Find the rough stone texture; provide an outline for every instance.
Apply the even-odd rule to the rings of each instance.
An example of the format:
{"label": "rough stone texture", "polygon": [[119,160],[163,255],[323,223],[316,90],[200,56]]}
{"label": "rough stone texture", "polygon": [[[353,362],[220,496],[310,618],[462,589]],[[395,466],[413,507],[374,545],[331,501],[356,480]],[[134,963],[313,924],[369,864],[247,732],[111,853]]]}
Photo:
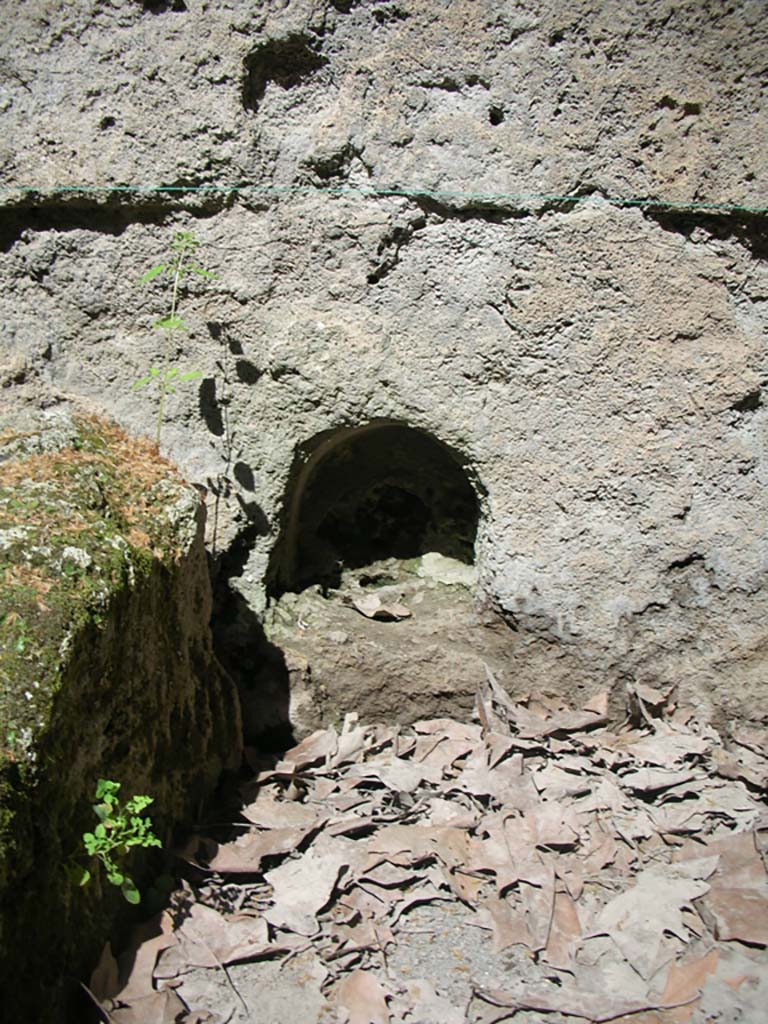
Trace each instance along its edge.
{"label": "rough stone texture", "polygon": [[[115,186],[112,192],[4,192],[1,257],[5,382],[18,398],[89,396],[133,430],[152,431],[153,404],[130,386],[156,358],[160,342],[150,325],[167,307],[159,283],[139,291],[134,282],[164,253],[174,228],[194,229],[216,282],[190,281],[181,303],[192,330],[183,340],[183,364],[200,367],[206,379],[173,395],[164,444],[189,477],[210,486],[211,529],[246,625],[256,630],[265,605],[269,563],[289,516],[301,464],[331,432],[393,421],[427,433],[449,448],[479,497],[477,598],[508,621],[514,665],[505,682],[518,689],[592,690],[627,679],[675,683],[715,712],[761,716],[766,695],[768,519],[766,455],[767,177],[762,79],[768,31],[762,3],[500,3],[495,0],[298,0],[291,2],[28,3],[4,13],[1,166],[3,184]],[[177,185],[176,193],[120,192],[117,185]],[[254,192],[192,192],[186,187],[252,185]],[[730,203],[750,210],[710,210],[673,204]],[[518,198],[540,194],[578,197],[579,202]],[[610,198],[650,202],[635,209]],[[408,195],[366,194],[382,187]]]}
{"label": "rough stone texture", "polygon": [[[364,706],[368,715],[404,724],[453,712],[470,716],[479,685],[486,680],[486,665],[500,678],[514,677],[515,656],[506,625],[495,616],[479,614],[472,599],[473,569],[446,558],[443,574],[432,564],[442,556],[431,554],[405,561],[390,559],[359,570],[345,571],[337,588],[324,592],[316,585],[298,594],[286,593],[268,610],[264,629],[273,649],[282,652],[283,674],[267,662],[250,687],[242,687],[241,697],[246,735],[258,735],[260,730],[285,727],[289,720],[298,734],[343,721],[345,714]],[[360,612],[371,598],[378,598],[385,610],[393,605],[411,614],[398,621],[387,615],[378,619]]]}
{"label": "rough stone texture", "polygon": [[[191,824],[225,768],[239,767],[241,730],[235,689],[213,655],[209,625],[211,596],[203,538],[201,508],[197,495],[146,442],[131,441],[112,424],[58,412],[0,419],[0,902],[0,1000],[8,1018],[60,1023],[65,1004],[95,959],[111,924],[126,904],[93,862],[91,883],[83,890],[67,879],[66,864],[88,864],[80,837],[96,823],[91,806],[99,777],[120,781],[123,800],[138,792],[154,797],[151,814],[156,833],[168,847],[176,824]],[[126,869],[147,882],[147,867],[133,857]]]}

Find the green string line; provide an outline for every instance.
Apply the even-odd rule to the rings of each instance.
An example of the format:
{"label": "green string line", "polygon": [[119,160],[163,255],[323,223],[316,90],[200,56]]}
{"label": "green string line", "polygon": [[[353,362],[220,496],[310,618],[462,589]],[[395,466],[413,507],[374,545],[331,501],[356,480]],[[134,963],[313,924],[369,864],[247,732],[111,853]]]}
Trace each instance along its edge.
{"label": "green string line", "polygon": [[505,201],[518,204],[601,202],[610,205],[629,207],[662,207],[672,209],[757,214],[768,214],[768,208],[717,202],[684,202],[659,199],[537,194],[516,194],[500,192],[480,193],[465,191],[414,189],[379,187],[363,187],[251,185],[237,186],[211,185],[189,186],[127,186],[123,185],[105,186],[79,185],[30,186],[0,184],[0,193],[18,192],[24,194],[63,193],[188,193],[192,192],[305,194],[354,195],[373,197],[401,196],[409,198],[460,199],[479,202]]}

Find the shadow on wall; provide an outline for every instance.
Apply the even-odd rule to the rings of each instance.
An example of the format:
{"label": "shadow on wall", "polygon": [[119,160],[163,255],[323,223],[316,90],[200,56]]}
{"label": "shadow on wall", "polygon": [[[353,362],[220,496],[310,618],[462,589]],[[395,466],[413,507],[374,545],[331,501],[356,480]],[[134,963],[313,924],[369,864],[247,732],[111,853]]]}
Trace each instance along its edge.
{"label": "shadow on wall", "polygon": [[271,597],[319,584],[326,588],[338,587],[343,570],[359,568],[385,558],[409,559],[433,551],[472,564],[479,514],[477,492],[458,454],[426,432],[386,420],[361,427],[329,431],[315,437],[297,453],[287,490],[281,534],[270,561],[268,586]]}
{"label": "shadow on wall", "polygon": [[[295,742],[290,724],[289,675],[282,650],[267,640],[261,621],[232,581],[242,576],[252,547],[257,537],[267,532],[268,528],[263,512],[252,502],[245,506],[249,521],[227,550],[220,555],[215,571],[212,630],[216,655],[237,686],[241,707],[246,743],[257,743],[262,749],[279,750],[287,749]],[[260,712],[258,725],[254,729],[249,707],[253,695],[257,695]]]}

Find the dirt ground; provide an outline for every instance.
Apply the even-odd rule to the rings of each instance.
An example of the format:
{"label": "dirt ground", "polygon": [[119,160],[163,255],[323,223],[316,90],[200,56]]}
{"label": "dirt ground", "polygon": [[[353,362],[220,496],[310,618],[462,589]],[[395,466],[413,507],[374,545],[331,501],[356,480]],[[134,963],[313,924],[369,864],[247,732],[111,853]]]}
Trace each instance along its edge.
{"label": "dirt ground", "polygon": [[178,852],[184,877],[165,911],[138,930],[133,946],[115,958],[107,945],[88,986],[106,1021],[120,1024],[452,1024],[612,1022],[622,1024],[762,1024],[768,1002],[768,836],[766,732],[745,726],[722,738],[666,692],[638,687],[627,722],[620,729],[607,728],[607,697],[601,694],[576,711],[549,697],[513,702],[489,674],[477,697],[474,721],[425,719],[408,728],[361,724],[349,714],[341,730],[318,730],[270,765],[254,761],[255,775],[242,789],[242,808],[230,839],[195,836]]}

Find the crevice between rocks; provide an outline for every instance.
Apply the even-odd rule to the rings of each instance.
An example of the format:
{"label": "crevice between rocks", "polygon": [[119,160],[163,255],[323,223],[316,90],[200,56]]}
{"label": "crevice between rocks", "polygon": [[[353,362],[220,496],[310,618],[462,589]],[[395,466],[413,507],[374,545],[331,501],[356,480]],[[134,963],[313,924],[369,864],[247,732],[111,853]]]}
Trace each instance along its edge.
{"label": "crevice between rocks", "polygon": [[406,224],[395,225],[392,229],[383,236],[377,248],[377,253],[379,261],[375,268],[367,275],[367,283],[372,284],[377,284],[387,276],[399,263],[401,250],[409,244],[415,233],[426,227],[427,223],[427,216],[417,216]]}
{"label": "crevice between rocks", "polygon": [[686,568],[696,563],[704,562],[704,556],[697,552],[692,552],[692,553],[679,559],[674,560],[669,563],[667,567],[667,571],[676,570]]}
{"label": "crevice between rocks", "polygon": [[[709,238],[720,240],[732,238],[746,247],[755,258],[764,259],[768,254],[768,218],[765,213],[736,207],[724,210],[702,208],[698,209],[680,209],[671,207],[662,200],[624,201],[612,198],[590,185],[582,185],[568,196],[543,198],[521,205],[514,202],[505,203],[503,195],[480,198],[473,202],[462,205],[436,194],[409,192],[406,197],[426,214],[443,219],[453,219],[461,221],[479,220],[491,223],[500,223],[528,217],[540,218],[550,213],[572,213],[592,198],[612,209],[640,209],[644,218],[657,224],[665,230],[690,237],[696,228],[703,228]],[[463,197],[456,195],[457,201]]]}
{"label": "crevice between rocks", "polygon": [[176,13],[187,13],[188,9],[184,0],[140,0],[141,6],[147,11],[152,14],[157,14],[169,12]]}
{"label": "crevice between rocks", "polygon": [[[282,197],[239,191],[237,187],[219,189],[190,185],[163,186],[170,191],[143,193],[128,201],[119,191],[105,191],[97,197],[86,192],[27,194],[21,200],[0,205],[3,215],[0,225],[0,252],[8,252],[25,230],[87,230],[119,236],[131,223],[161,225],[181,210],[201,219],[211,217],[240,203],[257,212],[266,210]],[[369,275],[369,283],[377,283],[397,264],[401,248],[431,220],[479,221],[495,225],[528,218],[540,218],[549,213],[571,213],[595,192],[591,189],[580,190],[572,196],[543,200],[535,205],[501,204],[502,197],[481,199],[461,205],[434,194],[370,188],[361,190],[361,198],[371,199],[401,196],[423,213],[405,226],[397,226],[380,242],[379,255],[392,244],[395,253],[383,259]],[[757,259],[768,258],[768,220],[764,214],[745,211],[672,210],[662,202],[639,207],[645,219],[689,239],[697,228],[707,233],[705,241],[735,239]],[[316,190],[322,194],[324,186],[346,182],[352,161],[361,159],[360,152],[350,145],[332,156],[309,166],[321,181]],[[609,197],[596,196],[609,207],[630,208],[628,203],[612,202]],[[373,169],[362,163],[369,175]],[[748,405],[736,411],[751,411]]]}
{"label": "crevice between rocks", "polygon": [[425,194],[416,193],[407,197],[426,214],[445,220],[456,220],[462,222],[477,220],[489,223],[500,224],[512,220],[535,216],[536,212],[528,208],[512,206],[501,206],[495,200],[479,201],[462,206],[454,205],[444,200]]}
{"label": "crevice between rocks", "polygon": [[38,232],[54,230],[64,232],[79,230],[119,236],[132,224],[163,226],[173,215],[182,210],[200,219],[211,217],[232,205],[234,199],[231,193],[221,192],[214,193],[186,192],[180,191],[166,195],[162,193],[137,201],[126,202],[111,197],[108,192],[103,199],[81,195],[64,196],[54,194],[38,197],[30,193],[20,202],[1,207],[0,232],[0,252],[8,252],[27,229]]}
{"label": "crevice between rocks", "polygon": [[732,239],[744,246],[755,259],[768,259],[768,219],[765,214],[736,209],[723,212],[704,210],[674,210],[660,204],[656,206],[650,205],[642,208],[643,215],[646,219],[655,223],[666,231],[678,234],[690,241],[696,228],[706,232],[706,241],[714,240],[721,241]]}

